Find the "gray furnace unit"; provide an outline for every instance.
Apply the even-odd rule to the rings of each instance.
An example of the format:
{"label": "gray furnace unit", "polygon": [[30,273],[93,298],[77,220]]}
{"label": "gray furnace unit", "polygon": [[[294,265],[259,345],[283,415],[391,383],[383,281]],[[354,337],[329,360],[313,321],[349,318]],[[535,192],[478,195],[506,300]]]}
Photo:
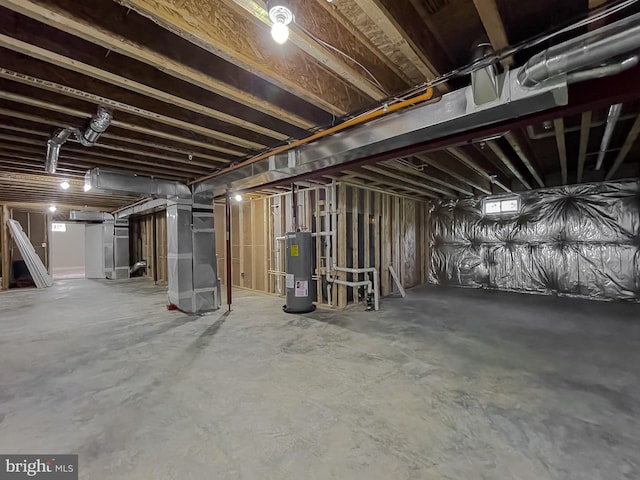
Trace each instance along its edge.
{"label": "gray furnace unit", "polygon": [[306,313],[315,310],[312,295],[312,272],[313,268],[312,253],[312,234],[309,232],[293,232],[286,234],[286,303],[283,307],[283,310],[288,313]]}

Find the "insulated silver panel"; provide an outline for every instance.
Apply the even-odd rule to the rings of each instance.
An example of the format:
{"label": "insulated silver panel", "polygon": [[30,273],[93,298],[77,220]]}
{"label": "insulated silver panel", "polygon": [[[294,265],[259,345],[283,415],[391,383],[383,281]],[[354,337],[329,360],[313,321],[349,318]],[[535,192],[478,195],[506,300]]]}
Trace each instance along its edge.
{"label": "insulated silver panel", "polygon": [[640,301],[640,183],[635,181],[557,187],[520,193],[523,204],[521,213],[510,217],[496,217],[482,216],[482,198],[442,201],[431,205],[429,218],[432,265],[430,281],[437,284],[549,294],[557,294],[602,299]]}

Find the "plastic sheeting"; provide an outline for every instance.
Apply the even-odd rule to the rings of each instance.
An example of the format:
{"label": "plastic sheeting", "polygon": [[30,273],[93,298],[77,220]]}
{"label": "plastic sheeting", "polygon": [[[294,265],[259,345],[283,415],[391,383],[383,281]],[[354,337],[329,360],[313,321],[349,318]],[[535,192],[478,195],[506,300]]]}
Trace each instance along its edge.
{"label": "plastic sheeting", "polygon": [[631,181],[558,187],[520,193],[523,205],[520,213],[502,217],[482,215],[482,198],[441,201],[431,206],[428,220],[432,255],[431,283],[456,286],[575,296],[601,299],[640,300],[640,181]]}

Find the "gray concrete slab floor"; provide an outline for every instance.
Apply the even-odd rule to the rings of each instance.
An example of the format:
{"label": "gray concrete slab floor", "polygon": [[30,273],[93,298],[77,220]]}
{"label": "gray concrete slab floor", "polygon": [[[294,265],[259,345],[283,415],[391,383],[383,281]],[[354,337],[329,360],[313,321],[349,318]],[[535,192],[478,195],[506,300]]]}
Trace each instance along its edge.
{"label": "gray concrete slab floor", "polygon": [[384,299],[381,313],[317,311],[303,316],[283,314],[282,299],[238,290],[233,312],[194,317],[165,310],[166,291],[143,279],[115,282],[84,280],[59,281],[52,289],[15,291],[0,294],[0,453],[79,453],[81,479],[368,479],[639,479],[640,470],[640,305],[427,287],[411,290],[407,299]]}

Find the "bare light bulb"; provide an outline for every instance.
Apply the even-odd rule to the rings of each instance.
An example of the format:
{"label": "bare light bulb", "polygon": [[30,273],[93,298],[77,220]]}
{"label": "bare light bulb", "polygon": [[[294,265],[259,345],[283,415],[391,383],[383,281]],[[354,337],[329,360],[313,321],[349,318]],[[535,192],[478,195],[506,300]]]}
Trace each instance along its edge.
{"label": "bare light bulb", "polygon": [[49,211],[53,213],[53,211],[54,213],[57,209],[55,205],[51,205],[49,208]]}
{"label": "bare light bulb", "polygon": [[237,194],[235,197],[235,199],[237,202],[241,202],[243,198],[242,197],[240,194]]}
{"label": "bare light bulb", "polygon": [[284,44],[288,40],[289,34],[289,30],[288,26],[282,23],[277,22],[272,25],[271,34],[274,41],[279,44]]}
{"label": "bare light bulb", "polygon": [[63,181],[60,185],[60,187],[64,190],[68,190],[70,188],[70,184],[66,181]]}
{"label": "bare light bulb", "polygon": [[91,190],[92,186],[89,184],[85,184],[83,188],[84,192],[89,192],[87,191]]}

